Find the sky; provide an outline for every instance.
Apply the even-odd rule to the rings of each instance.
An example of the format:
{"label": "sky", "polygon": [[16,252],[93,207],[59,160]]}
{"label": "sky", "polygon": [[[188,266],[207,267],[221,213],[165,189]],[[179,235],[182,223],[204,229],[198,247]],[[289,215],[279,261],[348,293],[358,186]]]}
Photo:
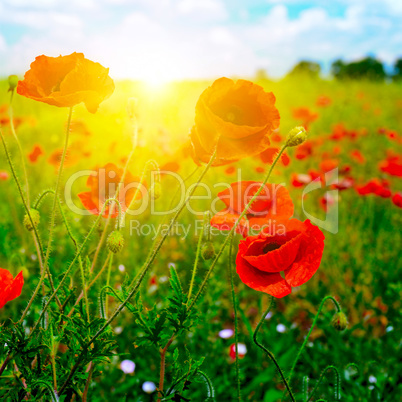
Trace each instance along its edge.
{"label": "sky", "polygon": [[253,77],[257,69],[265,69],[270,77],[276,78],[285,74],[301,59],[321,62],[324,72],[328,72],[332,60],[339,58],[349,61],[372,55],[377,56],[390,68],[396,58],[402,57],[402,0],[156,0],[0,0],[0,76],[24,73],[37,55],[55,56],[81,52],[88,58],[110,68],[112,78],[123,78],[164,81],[186,79],[213,78],[221,76]]}

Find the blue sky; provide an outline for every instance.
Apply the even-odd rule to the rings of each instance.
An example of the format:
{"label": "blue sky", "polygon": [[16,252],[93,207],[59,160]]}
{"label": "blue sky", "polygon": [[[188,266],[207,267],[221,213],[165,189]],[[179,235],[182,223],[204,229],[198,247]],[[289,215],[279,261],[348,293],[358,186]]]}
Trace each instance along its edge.
{"label": "blue sky", "polygon": [[0,75],[20,74],[27,70],[36,56],[42,54],[53,56],[81,51],[89,58],[110,67],[110,74],[116,78],[157,79],[162,80],[194,78],[211,78],[219,76],[253,76],[258,68],[266,69],[270,76],[278,77],[284,74],[300,59],[309,59],[321,62],[326,72],[332,60],[340,57],[350,61],[369,55],[376,55],[390,67],[396,58],[402,56],[402,0],[248,0],[244,1],[236,0],[0,0]]}

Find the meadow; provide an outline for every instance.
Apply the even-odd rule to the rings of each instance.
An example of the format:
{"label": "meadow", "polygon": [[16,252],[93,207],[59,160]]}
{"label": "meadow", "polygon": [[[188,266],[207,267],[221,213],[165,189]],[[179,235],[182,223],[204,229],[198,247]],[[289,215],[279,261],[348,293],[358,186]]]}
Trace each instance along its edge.
{"label": "meadow", "polygon": [[[15,342],[11,360],[0,377],[1,400],[31,400],[148,401],[157,400],[160,380],[161,348],[171,340],[166,352],[163,401],[238,400],[238,377],[242,400],[267,402],[291,399],[272,360],[252,340],[256,326],[272,301],[272,307],[260,326],[257,339],[272,352],[287,379],[300,346],[307,340],[289,381],[295,401],[396,401],[402,395],[399,352],[400,342],[402,210],[402,90],[401,84],[313,79],[301,75],[276,81],[262,80],[255,82],[275,95],[281,124],[271,141],[271,151],[222,166],[212,166],[202,180],[212,192],[208,198],[204,187],[197,188],[190,203],[192,212],[186,208],[176,221],[182,225],[167,236],[132,300],[89,348],[84,347],[126,295],[159,237],[152,230],[173,217],[156,214],[147,208],[139,215],[127,218],[121,230],[125,245],[112,258],[103,231],[112,232],[114,223],[100,217],[85,247],[85,257],[77,264],[75,238],[79,247],[98,216],[82,216],[69,208],[63,188],[75,173],[112,163],[123,169],[132,147],[133,123],[126,106],[132,104],[138,125],[138,143],[127,170],[140,178],[146,165],[162,172],[154,202],[158,212],[180,202],[175,197],[178,180],[167,172],[174,172],[183,178],[186,190],[196,181],[203,168],[196,165],[184,147],[194,121],[195,107],[201,94],[213,81],[177,82],[155,85],[139,82],[117,81],[113,95],[102,103],[96,114],[89,113],[82,104],[73,108],[70,139],[60,190],[61,207],[69,227],[68,231],[58,211],[49,266],[56,287],[72,261],[73,269],[60,290],[61,310],[54,299],[39,322],[35,337],[28,337],[52,291],[47,278],[23,321],[17,324],[42,275],[32,235],[24,226],[25,210],[4,151],[0,150],[0,266],[16,276],[21,270],[25,281],[21,295],[0,309],[0,363],[8,359],[10,342]],[[231,183],[241,180],[262,181],[290,129],[301,124],[307,128],[308,140],[297,147],[288,148],[273,170],[269,183],[283,183],[295,204],[294,216],[304,222],[305,213],[322,220],[337,208],[330,231],[323,229],[325,245],[320,267],[312,278],[285,297],[275,298],[246,286],[233,269],[241,235],[237,233],[216,264],[189,317],[179,318],[191,284],[195,295],[205,279],[212,261],[199,256],[200,243],[205,241],[196,230],[196,220],[201,228],[205,213],[221,189],[215,183]],[[50,106],[15,94],[13,101],[14,121],[27,168],[32,206],[43,190],[54,189],[69,109]],[[22,187],[24,175],[17,144],[11,132],[8,110],[9,96],[7,79],[0,82],[0,118],[2,131]],[[46,245],[53,200],[46,196],[38,207],[41,219],[36,229]],[[302,207],[302,191],[315,179],[337,168],[338,182],[307,193]],[[71,184],[72,203],[83,209],[78,194],[88,190],[84,174]],[[337,306],[328,298],[316,314],[324,297],[331,296],[339,303],[348,321],[347,328],[337,328],[333,321]],[[216,252],[228,235],[215,229],[210,240]],[[83,283],[87,283],[97,280],[74,308]],[[235,349],[235,316],[238,323],[238,376]],[[81,366],[68,378],[84,349],[86,353]],[[60,396],[53,395],[51,389],[59,390],[70,379]],[[236,317],[234,313],[231,279],[235,289]],[[198,258],[197,271],[192,281],[194,262]],[[217,200],[217,209],[223,209],[224,202]]]}

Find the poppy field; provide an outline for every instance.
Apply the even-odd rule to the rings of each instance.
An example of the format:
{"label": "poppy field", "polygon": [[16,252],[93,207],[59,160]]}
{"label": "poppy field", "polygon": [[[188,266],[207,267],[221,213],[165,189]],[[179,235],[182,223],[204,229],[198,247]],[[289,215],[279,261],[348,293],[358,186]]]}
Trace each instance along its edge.
{"label": "poppy field", "polygon": [[172,82],[156,86],[145,82],[113,80],[107,68],[79,53],[57,57],[38,56],[23,77],[12,76],[0,82],[0,399],[6,401],[304,401],[397,401],[401,394],[400,340],[402,211],[402,94],[400,82],[324,80],[299,74],[273,81],[263,78]]}

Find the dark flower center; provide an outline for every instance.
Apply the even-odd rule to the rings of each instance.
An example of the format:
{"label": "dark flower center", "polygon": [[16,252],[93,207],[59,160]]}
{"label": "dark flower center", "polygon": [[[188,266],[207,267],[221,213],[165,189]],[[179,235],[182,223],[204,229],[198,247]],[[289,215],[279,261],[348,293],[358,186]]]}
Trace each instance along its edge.
{"label": "dark flower center", "polygon": [[264,245],[263,252],[264,254],[268,253],[268,252],[276,250],[280,248],[282,246],[276,243],[270,243],[265,246]]}

